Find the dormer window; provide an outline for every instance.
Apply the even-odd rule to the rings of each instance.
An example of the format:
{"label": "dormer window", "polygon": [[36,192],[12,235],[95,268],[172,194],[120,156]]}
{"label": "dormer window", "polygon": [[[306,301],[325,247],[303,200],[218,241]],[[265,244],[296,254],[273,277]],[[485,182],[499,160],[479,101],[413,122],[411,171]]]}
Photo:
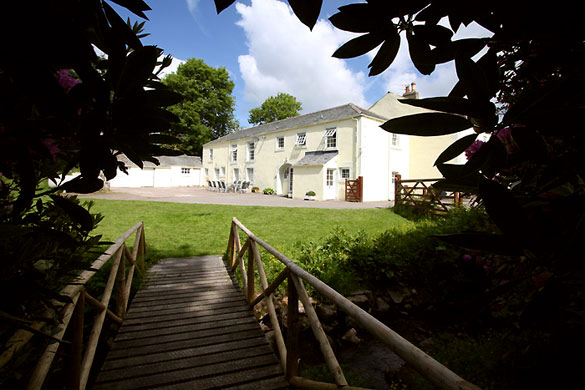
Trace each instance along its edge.
{"label": "dormer window", "polygon": [[333,129],[327,129],[325,133],[326,145],[327,148],[336,148],[336,128],[331,128]]}
{"label": "dormer window", "polygon": [[306,133],[297,133],[296,144],[298,146],[305,146],[306,144]]}

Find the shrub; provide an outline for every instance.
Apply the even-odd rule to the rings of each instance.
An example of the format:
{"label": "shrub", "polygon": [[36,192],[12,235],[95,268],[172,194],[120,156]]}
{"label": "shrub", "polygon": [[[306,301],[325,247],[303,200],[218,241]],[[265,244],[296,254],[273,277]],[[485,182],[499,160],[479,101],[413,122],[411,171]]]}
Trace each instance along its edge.
{"label": "shrub", "polygon": [[306,196],[316,196],[316,193],[313,191],[308,191],[306,194]]}
{"label": "shrub", "polygon": [[263,193],[267,195],[273,195],[275,193],[274,190],[275,189],[269,188],[265,188],[264,190],[263,188]]}
{"label": "shrub", "polygon": [[251,188],[252,193],[253,192],[257,192],[259,191],[259,187],[255,186]]}

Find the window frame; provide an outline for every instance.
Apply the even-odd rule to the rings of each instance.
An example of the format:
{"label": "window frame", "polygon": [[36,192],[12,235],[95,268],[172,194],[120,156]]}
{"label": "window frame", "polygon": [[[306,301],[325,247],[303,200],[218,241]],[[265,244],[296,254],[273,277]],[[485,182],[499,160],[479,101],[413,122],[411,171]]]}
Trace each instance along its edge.
{"label": "window frame", "polygon": [[392,147],[399,148],[400,146],[400,138],[398,134],[394,133],[392,133],[391,137],[391,143]]}
{"label": "window frame", "polygon": [[232,169],[233,179],[234,182],[237,181],[241,180],[240,177],[239,167],[235,167]]}
{"label": "window frame", "polygon": [[326,148],[337,148],[337,128],[330,128],[326,130],[324,134]]}
{"label": "window frame", "polygon": [[236,144],[231,144],[230,149],[231,161],[232,163],[237,162],[238,156],[238,145]]}
{"label": "window frame", "polygon": [[[254,168],[248,167],[246,170],[246,178],[248,182],[253,183],[254,181],[255,172]],[[252,172],[252,176],[250,178],[250,172]]]}
{"label": "window frame", "polygon": [[253,142],[248,142],[247,159],[248,162],[252,162],[255,161],[255,143]]}
{"label": "window frame", "polygon": [[[284,150],[285,148],[285,137],[283,136],[278,136],[280,137],[276,137],[276,150],[279,151]],[[280,140],[282,140],[282,146],[280,146]]]}
{"label": "window frame", "polygon": [[184,175],[190,175],[191,173],[191,168],[187,167],[181,167],[181,174]]}
{"label": "window frame", "polygon": [[[327,168],[326,171],[326,186],[328,187],[332,187],[334,186],[335,174],[335,169],[333,168]],[[330,176],[331,173],[331,178]]]}
{"label": "window frame", "polygon": [[[347,167],[340,167],[339,170],[339,174],[340,180],[344,180],[346,179],[350,180],[351,178],[351,169]],[[344,177],[344,171],[348,172],[347,173],[347,177]]]}
{"label": "window frame", "polygon": [[209,151],[209,160],[212,161],[213,161],[213,158],[214,152],[213,148],[210,148]]}
{"label": "window frame", "polygon": [[[307,136],[306,132],[302,132],[304,133],[297,133],[296,135],[296,139],[295,146],[297,146],[302,147],[307,145]],[[300,142],[302,139],[302,143]]]}

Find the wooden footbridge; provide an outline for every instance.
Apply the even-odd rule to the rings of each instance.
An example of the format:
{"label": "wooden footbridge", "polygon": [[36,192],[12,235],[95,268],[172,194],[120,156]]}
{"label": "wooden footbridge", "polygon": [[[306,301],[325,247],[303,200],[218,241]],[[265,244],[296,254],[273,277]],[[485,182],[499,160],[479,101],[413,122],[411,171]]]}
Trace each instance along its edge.
{"label": "wooden footbridge", "polygon": [[[306,282],[386,345],[431,382],[441,388],[456,390],[479,390],[476,386],[464,380],[322,282],[299,267],[294,262],[260,239],[234,218],[230,231],[226,263],[218,256],[208,256],[163,260],[149,269],[141,288],[135,295],[128,310],[128,305],[134,272],[140,269],[145,250],[144,227],[140,222],[121,237],[85,271],[61,292],[72,301],[62,305],[60,312],[61,323],[52,333],[57,342],[49,343],[31,376],[27,389],[55,388],[55,380],[62,379],[59,388],[80,389],[286,389],[356,389],[348,384],[311,303],[305,287]],[[299,376],[298,314],[301,301],[334,383],[313,382]],[[121,325],[101,368],[93,364],[106,317]],[[271,295],[287,279],[288,300],[286,335],[282,332]],[[272,349],[251,310],[261,302],[265,302],[274,332],[276,347]],[[107,263],[111,264],[107,284],[99,299],[92,296],[85,288],[86,282]],[[258,246],[262,247],[284,265],[282,272],[269,284],[265,274]],[[9,340],[0,359],[0,368],[32,337],[32,333],[22,330]],[[57,360],[68,375],[50,375],[53,360]],[[136,237],[131,251],[124,243],[133,233]],[[241,289],[233,274],[238,267],[241,273]],[[45,324],[37,323],[33,327],[41,330]],[[92,326],[83,326],[89,317]],[[243,246],[240,241],[241,236],[247,238]],[[87,314],[87,306],[96,310]]]}

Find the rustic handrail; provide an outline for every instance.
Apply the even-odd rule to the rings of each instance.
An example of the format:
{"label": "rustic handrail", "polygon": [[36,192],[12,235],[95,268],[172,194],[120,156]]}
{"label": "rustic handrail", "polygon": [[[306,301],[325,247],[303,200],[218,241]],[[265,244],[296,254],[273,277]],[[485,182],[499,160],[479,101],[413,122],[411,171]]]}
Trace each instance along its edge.
{"label": "rustic handrail", "polygon": [[[239,221],[233,217],[231,227],[227,254],[230,267],[233,271],[238,265],[244,266],[243,258],[247,250],[249,258],[255,259],[262,286],[262,292],[255,297],[253,261],[248,261],[248,270],[242,274],[245,295],[251,307],[266,299],[271,322],[274,326],[276,342],[282,366],[290,383],[297,388],[314,389],[332,389],[336,388],[355,389],[349,386],[331,348],[316,314],[311,304],[302,281],[309,283],[313,288],[340,308],[381,341],[431,382],[441,388],[452,390],[480,390],[479,387],[466,381],[431,357],[388,327],[317,278],[304,270],[283,254],[256,236]],[[303,303],[312,329],[319,344],[327,365],[336,383],[332,384],[310,381],[298,376],[298,331],[296,323],[299,298]],[[288,278],[288,335],[285,343],[274,309],[272,292],[276,289],[275,284],[285,280],[285,274]],[[285,265],[285,271],[281,272],[273,283],[268,285],[259,252],[256,243],[262,247]],[[245,245],[241,248],[238,229],[242,231],[248,238]]]}
{"label": "rustic handrail", "polygon": [[[70,325],[70,338],[71,350],[69,356],[69,365],[70,371],[67,380],[67,387],[71,389],[85,389],[90,373],[100,335],[106,316],[119,323],[124,319],[129,298],[131,285],[135,269],[142,273],[143,265],[137,263],[139,259],[143,261],[146,248],[143,223],[139,222],[125,233],[101,255],[95,260],[89,269],[82,272],[60,291],[60,295],[70,298],[71,302],[61,306],[59,311],[60,323],[52,335],[58,341],[48,345],[38,362],[27,386],[28,390],[41,389],[58,350]],[[91,296],[85,290],[86,283],[111,259],[113,260],[107,283],[100,300]],[[20,329],[6,344],[8,348],[0,358],[1,362],[6,362],[23,346],[31,339],[32,333]],[[84,308],[86,303],[98,310],[84,352],[83,347]],[[132,253],[127,249],[125,242],[135,232],[135,238]],[[116,296],[116,305],[115,312],[109,309],[109,301],[114,292]],[[36,329],[40,329],[45,325],[41,322],[32,326]],[[126,272],[126,259],[129,263],[129,267]]]}

